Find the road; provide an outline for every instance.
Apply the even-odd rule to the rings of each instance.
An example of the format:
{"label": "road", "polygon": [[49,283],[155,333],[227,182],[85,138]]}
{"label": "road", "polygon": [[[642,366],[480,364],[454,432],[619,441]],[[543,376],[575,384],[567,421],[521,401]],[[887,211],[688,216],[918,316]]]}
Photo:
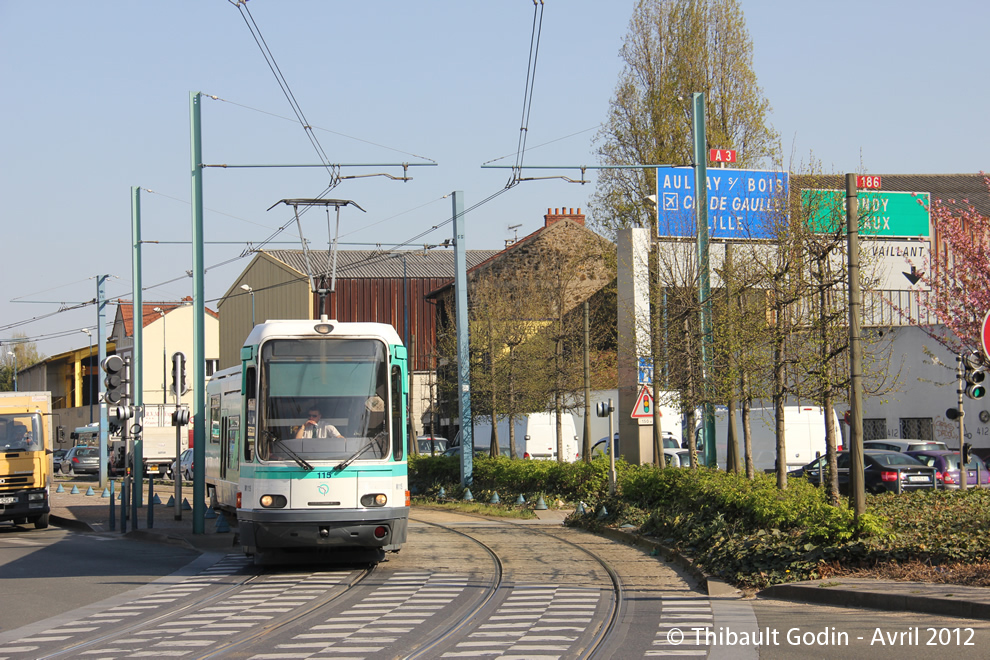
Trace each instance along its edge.
{"label": "road", "polygon": [[305,659],[330,657],[407,658],[591,658],[698,657],[748,659],[981,657],[990,639],[990,622],[748,599],[711,597],[674,565],[610,540],[568,528],[486,520],[464,515],[415,510],[408,545],[377,567],[304,563],[259,567],[237,553],[196,556],[190,551],[105,535],[0,527],[0,569],[5,605],[0,612],[0,660],[79,656],[109,658],[154,656]]}

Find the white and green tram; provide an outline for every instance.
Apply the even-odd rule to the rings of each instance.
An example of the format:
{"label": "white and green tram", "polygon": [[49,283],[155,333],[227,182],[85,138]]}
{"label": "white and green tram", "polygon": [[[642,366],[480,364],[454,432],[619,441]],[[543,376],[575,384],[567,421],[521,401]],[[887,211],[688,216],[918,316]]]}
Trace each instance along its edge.
{"label": "white and green tram", "polygon": [[380,561],[386,551],[397,551],[406,540],[409,506],[407,459],[407,352],[394,328],[388,324],[287,320],[255,325],[241,350],[241,365],[215,373],[207,385],[206,482],[216,506],[236,514],[240,543],[248,555],[353,549],[371,549]]}

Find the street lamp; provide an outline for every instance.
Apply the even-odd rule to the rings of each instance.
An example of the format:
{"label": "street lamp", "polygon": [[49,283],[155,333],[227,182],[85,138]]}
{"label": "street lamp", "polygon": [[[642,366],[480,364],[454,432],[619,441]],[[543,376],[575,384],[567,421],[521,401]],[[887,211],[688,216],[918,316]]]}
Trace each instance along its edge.
{"label": "street lamp", "polygon": [[162,330],[163,334],[163,350],[162,373],[162,389],[163,397],[162,401],[163,409],[167,402],[167,362],[166,335],[165,312],[161,307],[154,307],[152,311],[159,313],[162,319],[163,326]]}
{"label": "street lamp", "polygon": [[14,391],[16,392],[18,391],[17,382],[17,358],[16,354],[12,351],[8,351],[8,355],[13,357],[14,365],[13,377]]}
{"label": "street lamp", "polygon": [[251,297],[251,309],[252,329],[255,324],[255,302],[254,293],[252,287],[246,284],[243,284],[239,287],[243,290],[249,293]]}
{"label": "street lamp", "polygon": [[92,346],[92,337],[91,330],[87,328],[84,328],[80,331],[88,335],[89,341],[89,357],[87,367],[87,374],[89,385],[89,395],[90,423],[93,423],[94,419],[93,404],[94,399],[93,394],[93,377],[91,373],[89,373],[92,369],[92,355],[93,351]]}

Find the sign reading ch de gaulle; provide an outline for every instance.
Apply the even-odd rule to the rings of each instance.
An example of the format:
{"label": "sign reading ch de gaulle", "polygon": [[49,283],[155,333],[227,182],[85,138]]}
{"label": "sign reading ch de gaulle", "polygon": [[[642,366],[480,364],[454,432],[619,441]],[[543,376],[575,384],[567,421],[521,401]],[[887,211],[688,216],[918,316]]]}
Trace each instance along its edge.
{"label": "sign reading ch de gaulle", "polygon": [[[774,227],[786,217],[786,204],[788,188],[788,176],[787,172],[729,169],[707,169],[707,179],[709,234],[710,239],[767,239],[775,237]],[[697,235],[695,221],[695,192],[694,169],[689,167],[657,169],[658,231],[659,237],[692,237]]]}

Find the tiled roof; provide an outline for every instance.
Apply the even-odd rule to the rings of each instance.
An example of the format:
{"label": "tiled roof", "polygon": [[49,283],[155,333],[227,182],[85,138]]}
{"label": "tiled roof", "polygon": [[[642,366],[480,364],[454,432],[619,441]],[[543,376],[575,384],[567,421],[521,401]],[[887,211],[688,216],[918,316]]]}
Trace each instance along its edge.
{"label": "tiled roof", "polygon": [[[146,327],[160,317],[160,313],[155,311],[155,307],[162,309],[166,314],[179,307],[191,304],[192,300],[190,295],[179,302],[142,302],[143,321],[142,328]],[[119,300],[118,305],[118,313],[124,326],[125,336],[133,336],[133,300]],[[217,312],[206,307],[205,312],[215,318],[219,318]]]}
{"label": "tiled roof", "polygon": [[[454,250],[430,250],[425,253],[421,250],[384,252],[377,250],[339,250],[337,254],[337,278],[373,279],[378,278],[402,278],[405,257],[406,275],[411,278],[454,278]],[[303,250],[265,250],[266,254],[300,272],[307,273]],[[310,251],[310,263],[314,275],[329,274],[332,261],[326,251]],[[467,267],[471,268],[499,252],[495,250],[468,250],[466,254]]]}

